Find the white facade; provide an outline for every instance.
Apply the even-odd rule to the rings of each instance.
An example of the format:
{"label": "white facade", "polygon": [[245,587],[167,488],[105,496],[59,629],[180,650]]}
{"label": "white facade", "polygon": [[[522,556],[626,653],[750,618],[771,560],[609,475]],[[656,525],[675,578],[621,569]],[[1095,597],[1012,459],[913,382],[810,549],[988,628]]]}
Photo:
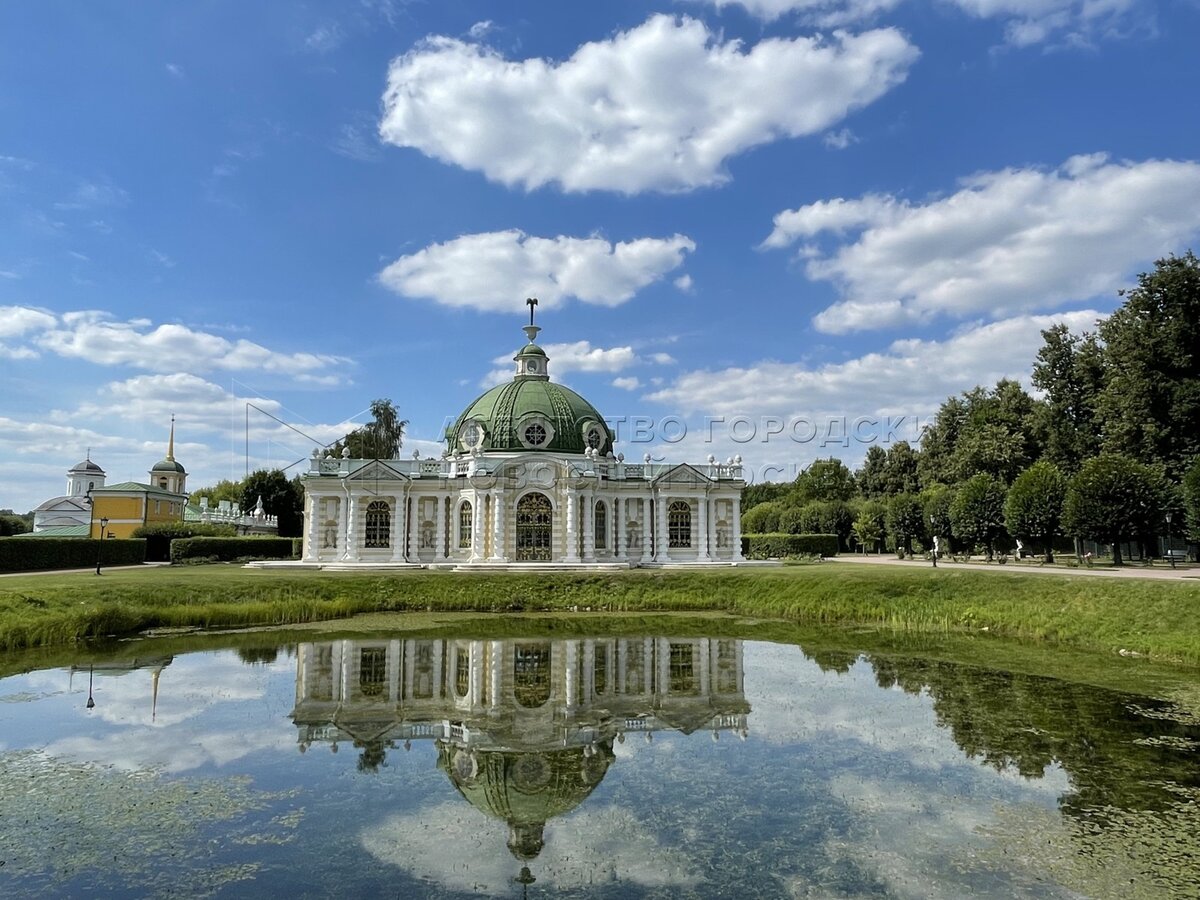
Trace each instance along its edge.
{"label": "white facade", "polygon": [[546,564],[632,566],[741,562],[740,497],[743,485],[741,464],[631,464],[586,453],[576,456],[551,453],[483,453],[439,460],[367,460],[314,458],[304,482],[306,494],[303,561],[316,564],[458,566],[537,566]]}

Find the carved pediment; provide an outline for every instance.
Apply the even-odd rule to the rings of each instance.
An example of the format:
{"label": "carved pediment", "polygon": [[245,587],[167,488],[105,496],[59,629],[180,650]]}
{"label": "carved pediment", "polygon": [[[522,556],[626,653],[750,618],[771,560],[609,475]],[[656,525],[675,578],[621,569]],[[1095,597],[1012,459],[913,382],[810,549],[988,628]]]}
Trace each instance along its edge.
{"label": "carved pediment", "polygon": [[408,476],[391,467],[381,460],[373,460],[362,467],[349,476],[348,480],[356,482],[395,481],[406,481],[410,480]]}
{"label": "carved pediment", "polygon": [[688,464],[679,464],[657,477],[653,482],[657,485],[683,485],[698,486],[710,484],[710,479]]}

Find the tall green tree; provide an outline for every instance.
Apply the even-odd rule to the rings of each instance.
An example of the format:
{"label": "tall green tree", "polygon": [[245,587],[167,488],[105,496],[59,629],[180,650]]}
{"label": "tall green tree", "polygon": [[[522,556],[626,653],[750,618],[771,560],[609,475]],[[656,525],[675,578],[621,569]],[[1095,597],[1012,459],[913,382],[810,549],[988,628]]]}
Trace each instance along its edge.
{"label": "tall green tree", "polygon": [[1082,538],[1113,545],[1113,565],[1123,565],[1121,544],[1157,530],[1163,514],[1161,509],[1163,478],[1148,466],[1128,456],[1110,453],[1104,453],[1085,462],[1078,473],[1071,479],[1065,497],[1063,512],[1063,527],[1069,533]]}
{"label": "tall green tree", "polygon": [[795,478],[792,499],[801,505],[814,501],[848,501],[856,495],[856,489],[853,475],[846,465],[839,460],[832,458],[817,460]]}
{"label": "tall green tree", "polygon": [[408,420],[401,419],[392,401],[388,399],[373,400],[370,406],[372,421],[354,430],[330,447],[330,452],[335,456],[340,456],[344,448],[349,448],[351,459],[395,459],[399,457]]}
{"label": "tall green tree", "polygon": [[1200,456],[1196,456],[1185,475],[1182,484],[1182,492],[1186,518],[1185,522],[1189,540],[1200,542]]}
{"label": "tall green tree", "polygon": [[873,444],[868,448],[862,466],[855,471],[855,481],[861,496],[868,499],[873,499],[888,496],[886,475],[887,459],[887,452],[881,445]]}
{"label": "tall green tree", "polygon": [[930,537],[936,535],[944,539],[949,540],[953,534],[953,530],[950,515],[950,510],[955,494],[954,489],[942,484],[932,484],[918,495],[922,505],[924,520],[928,525]]}
{"label": "tall green tree", "polygon": [[952,529],[955,537],[969,548],[979,545],[985,546],[989,560],[993,557],[998,544],[1005,535],[1004,512],[1006,489],[1000,480],[986,473],[980,473],[968,479],[959,486],[949,510]]}
{"label": "tall green tree", "polygon": [[253,511],[260,496],[266,513],[277,517],[279,537],[296,537],[302,535],[304,493],[299,478],[289,479],[281,469],[253,471],[245,480],[241,500],[242,509]]}
{"label": "tall green tree", "polygon": [[1190,251],[1183,256],[1157,260],[1154,271],[1139,275],[1137,287],[1123,293],[1125,303],[1099,326],[1099,335],[1104,345],[1107,375],[1098,407],[1106,452],[1125,454],[1146,463],[1163,462],[1172,476],[1178,480],[1200,450],[1200,260]]}
{"label": "tall green tree", "polygon": [[0,513],[0,536],[12,536],[27,533],[32,530],[30,525],[22,518],[14,514],[8,513]]}
{"label": "tall green tree", "polygon": [[742,489],[741,498],[741,510],[743,515],[761,503],[782,499],[794,488],[791,482],[768,482],[748,485]]}
{"label": "tall green tree", "polygon": [[758,534],[779,532],[781,528],[781,515],[785,508],[781,501],[769,501],[755,505],[751,510],[741,513],[741,526],[744,534]]}
{"label": "tall green tree", "polygon": [[1059,533],[1067,483],[1066,479],[1058,467],[1047,461],[1038,461],[1016,478],[1008,491],[1004,508],[1005,527],[1011,535],[1034,541],[1044,547],[1044,560],[1053,563],[1053,537]]}
{"label": "tall green tree", "polygon": [[908,492],[891,496],[887,502],[886,526],[897,550],[911,555],[913,539],[923,539],[926,533],[923,507],[917,496]]}
{"label": "tall green tree", "polygon": [[878,552],[887,532],[886,525],[886,517],[887,511],[886,504],[880,500],[868,500],[859,505],[858,514],[853,523],[853,533],[859,545],[869,552]]}
{"label": "tall green tree", "polygon": [[1040,430],[1045,435],[1044,458],[1069,474],[1077,471],[1082,462],[1099,452],[1099,429],[1096,409],[1104,386],[1105,374],[1104,350],[1094,334],[1072,335],[1065,324],[1059,323],[1042,332],[1043,342],[1033,367],[1032,382],[1044,395],[1045,402],[1036,411]]}
{"label": "tall green tree", "polygon": [[922,438],[919,466],[922,483],[957,484],[979,473],[987,474],[1007,484],[1021,471],[1038,457],[1043,440],[1037,411],[1039,404],[1015,380],[1001,379],[992,390],[978,387],[945,401]]}

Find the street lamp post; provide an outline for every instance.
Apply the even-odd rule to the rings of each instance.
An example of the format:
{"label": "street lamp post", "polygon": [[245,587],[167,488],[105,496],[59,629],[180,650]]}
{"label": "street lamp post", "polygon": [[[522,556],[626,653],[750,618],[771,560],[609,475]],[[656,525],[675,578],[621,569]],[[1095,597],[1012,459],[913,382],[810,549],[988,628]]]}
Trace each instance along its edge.
{"label": "street lamp post", "polygon": [[933,546],[931,555],[933,568],[937,568],[937,564],[938,546],[939,542],[936,533],[936,516],[931,514],[930,517],[931,531]]}
{"label": "street lamp post", "polygon": [[1165,516],[1167,527],[1167,554],[1172,568],[1175,569],[1175,559],[1171,545],[1171,526],[1173,515],[1171,511],[1167,511]]}
{"label": "street lamp post", "polygon": [[101,575],[101,558],[103,543],[105,536],[105,530],[109,521],[107,517],[102,517],[99,521],[100,528],[99,541],[97,548],[97,558],[95,574],[98,576]]}

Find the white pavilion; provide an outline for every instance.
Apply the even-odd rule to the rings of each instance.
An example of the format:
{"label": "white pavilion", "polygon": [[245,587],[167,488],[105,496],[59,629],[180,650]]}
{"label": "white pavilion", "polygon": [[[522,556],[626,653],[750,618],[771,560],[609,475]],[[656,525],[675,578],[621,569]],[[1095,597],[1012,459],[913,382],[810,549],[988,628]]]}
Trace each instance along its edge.
{"label": "white pavilion", "polygon": [[367,459],[335,458],[314,451],[309,472],[302,478],[306,495],[302,564],[325,567],[620,568],[639,566],[733,565],[741,562],[740,496],[744,483],[740,456],[719,464],[711,454],[704,464],[642,462],[633,464],[614,451],[614,437],[600,412],[579,394],[550,380],[548,354],[534,342],[541,329],[532,323],[524,328],[528,342],[516,353],[514,378],[489,390],[472,402],[445,432],[446,449],[440,459]]}

